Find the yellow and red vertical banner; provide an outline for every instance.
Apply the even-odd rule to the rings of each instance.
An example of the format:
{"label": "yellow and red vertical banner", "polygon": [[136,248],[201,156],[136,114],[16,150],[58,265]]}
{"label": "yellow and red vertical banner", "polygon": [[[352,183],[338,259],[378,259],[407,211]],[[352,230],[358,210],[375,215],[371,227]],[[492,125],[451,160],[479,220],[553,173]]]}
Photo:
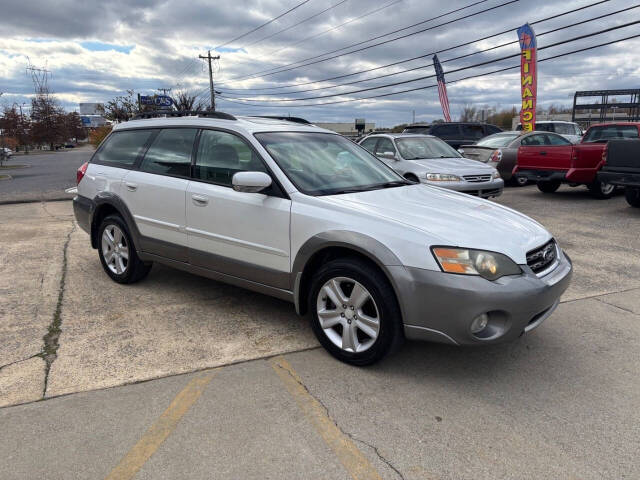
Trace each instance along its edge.
{"label": "yellow and red vertical banner", "polygon": [[531,131],[535,129],[536,114],[537,82],[536,54],[537,48],[535,33],[528,23],[517,29],[518,36],[521,49],[521,89],[522,105],[520,115],[520,121],[523,131]]}

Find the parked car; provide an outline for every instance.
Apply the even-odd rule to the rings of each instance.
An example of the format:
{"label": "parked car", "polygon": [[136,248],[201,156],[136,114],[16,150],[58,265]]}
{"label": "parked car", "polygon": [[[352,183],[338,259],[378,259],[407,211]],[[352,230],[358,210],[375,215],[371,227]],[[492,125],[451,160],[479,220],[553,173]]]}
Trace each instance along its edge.
{"label": "parked car", "polygon": [[4,154],[5,157],[8,158],[12,156],[13,155],[13,151],[9,148],[7,147],[3,147],[2,150]]}
{"label": "parked car", "polygon": [[196,116],[156,118],[119,123],[77,173],[78,193],[73,202],[76,220],[88,234],[106,274],[117,283],[128,284],[143,279],[156,262],[293,302],[298,314],[310,313],[311,326],[320,343],[339,360],[358,365],[373,363],[401,344],[404,338],[435,341],[456,345],[486,345],[515,339],[539,326],[555,309],[573,274],[570,260],[547,230],[534,220],[498,204],[445,189],[410,183],[369,152],[338,134],[314,126],[273,119],[231,116],[218,111]]}
{"label": "parked car", "polygon": [[617,139],[613,139],[608,141],[605,149],[606,163],[598,173],[598,179],[604,183],[624,187],[626,200],[631,206],[640,208],[640,140],[634,139],[621,140]]}
{"label": "parked car", "polygon": [[461,145],[473,143],[486,136],[503,131],[498,126],[483,123],[463,122],[448,122],[450,123],[426,124],[415,124],[407,126],[402,133],[407,133],[428,134],[440,138],[455,149],[459,148]]}
{"label": "parked car", "polygon": [[522,132],[502,132],[485,137],[473,145],[462,145],[458,151],[466,158],[482,162],[496,168],[505,182],[510,181],[515,184],[521,186],[526,185],[528,181],[527,177],[513,175],[513,170],[516,164],[517,157],[517,153],[521,140],[529,134],[522,134]]}
{"label": "parked car", "polygon": [[[556,133],[561,135],[568,139],[572,143],[580,143],[583,134],[582,130],[578,124],[574,122],[562,121],[555,121],[536,121],[535,126],[535,131],[542,131]],[[519,123],[516,128],[517,131],[522,131],[522,125]]]}
{"label": "parked car", "polygon": [[360,145],[378,157],[389,166],[409,180],[415,182],[438,186],[486,198],[501,196],[503,191],[504,182],[495,168],[464,158],[454,149],[438,138],[426,135],[404,134],[374,134],[362,140]]}
{"label": "parked car", "polygon": [[537,182],[539,190],[545,193],[551,193],[556,191],[562,183],[568,183],[572,186],[587,185],[593,196],[603,199],[611,197],[616,187],[603,181],[596,175],[605,163],[605,147],[608,140],[618,138],[638,138],[639,134],[640,123],[612,123],[592,125],[587,131],[579,144],[572,144],[562,136],[552,133],[536,132],[522,141],[518,151],[517,165],[513,174],[526,177],[530,180]]}

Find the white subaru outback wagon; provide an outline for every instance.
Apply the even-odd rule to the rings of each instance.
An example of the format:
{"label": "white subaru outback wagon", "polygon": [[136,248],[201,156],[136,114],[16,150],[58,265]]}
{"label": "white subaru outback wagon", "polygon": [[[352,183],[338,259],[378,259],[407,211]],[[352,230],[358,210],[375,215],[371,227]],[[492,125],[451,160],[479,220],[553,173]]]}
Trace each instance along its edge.
{"label": "white subaru outback wagon", "polygon": [[88,232],[106,273],[117,283],[132,283],[146,276],[154,261],[293,302],[298,314],[310,313],[312,327],[320,343],[338,359],[360,366],[374,362],[399,346],[404,338],[442,342],[454,345],[479,345],[511,340],[537,327],[553,312],[570,281],[573,265],[549,232],[537,222],[513,210],[482,199],[433,186],[410,183],[363,148],[337,134],[306,124],[273,118],[233,116],[217,112],[175,117],[140,119],[118,124],[78,173],[78,193],[73,202],[78,224]]}

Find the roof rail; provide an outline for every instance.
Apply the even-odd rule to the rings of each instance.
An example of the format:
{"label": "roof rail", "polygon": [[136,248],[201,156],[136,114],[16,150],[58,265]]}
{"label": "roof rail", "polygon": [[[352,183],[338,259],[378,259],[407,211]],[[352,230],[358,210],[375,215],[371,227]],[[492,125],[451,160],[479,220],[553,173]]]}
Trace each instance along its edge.
{"label": "roof rail", "polygon": [[139,113],[133,117],[133,120],[144,119],[157,118],[174,117],[193,116],[222,119],[231,120],[238,120],[232,115],[227,113],[215,111],[187,110],[181,110],[177,111],[152,111]]}
{"label": "roof rail", "polygon": [[255,118],[262,118],[275,119],[288,121],[301,124],[310,125],[312,123],[305,119],[299,117],[283,116],[252,116]]}

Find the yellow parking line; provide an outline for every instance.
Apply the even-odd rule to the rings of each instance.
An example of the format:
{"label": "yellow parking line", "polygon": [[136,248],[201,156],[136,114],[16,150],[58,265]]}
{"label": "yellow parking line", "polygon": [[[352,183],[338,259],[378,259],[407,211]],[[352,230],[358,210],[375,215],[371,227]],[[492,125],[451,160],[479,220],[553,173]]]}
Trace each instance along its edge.
{"label": "yellow parking line", "polygon": [[307,390],[293,368],[281,355],[273,360],[272,366],[299,407],[305,415],[313,424],[324,441],[334,452],[351,477],[355,480],[381,480],[381,476],[357,447],[335,424],[328,416],[325,409]]}
{"label": "yellow parking line", "polygon": [[106,480],[128,480],[133,478],[139,470],[173,431],[180,420],[198,399],[208,384],[217,372],[213,371],[206,374],[197,376],[187,383],[183,390],[179,392],[165,411],[132,448],[106,478]]}

